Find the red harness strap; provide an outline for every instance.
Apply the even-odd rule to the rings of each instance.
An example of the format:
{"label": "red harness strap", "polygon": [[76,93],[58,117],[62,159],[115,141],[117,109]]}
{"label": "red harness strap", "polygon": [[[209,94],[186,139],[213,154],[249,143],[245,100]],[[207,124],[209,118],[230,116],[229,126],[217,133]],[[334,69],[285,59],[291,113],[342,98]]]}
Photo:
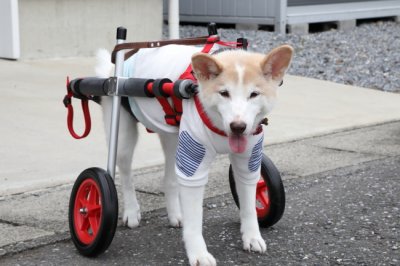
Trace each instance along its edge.
{"label": "red harness strap", "polygon": [[[181,118],[182,112],[182,100],[174,96],[171,96],[173,107],[166,98],[162,97],[156,97],[162,107],[165,113],[165,120],[167,124],[175,126],[179,126]],[[209,53],[215,43],[219,41],[219,36],[210,36],[206,43],[201,51],[203,53]],[[191,63],[184,72],[180,75],[179,79],[187,79],[196,80],[192,73],[192,68]]]}
{"label": "red harness strap", "polygon": [[202,105],[197,94],[195,95],[194,96],[194,100],[197,111],[201,118],[201,119],[206,126],[212,131],[217,134],[223,136],[227,136],[225,132],[221,130],[214,126],[204,110]]}
{"label": "red harness strap", "polygon": [[[204,53],[209,53],[215,43],[221,44],[224,45],[228,45],[227,43],[220,41],[219,40],[218,36],[210,36],[207,41],[201,52]],[[196,79],[193,75],[192,70],[192,66],[190,63],[189,65],[185,71],[186,72],[183,72],[179,78],[180,79],[188,79],[196,81]]]}
{"label": "red harness strap", "polygon": [[89,108],[88,103],[88,99],[82,98],[81,100],[81,104],[84,116],[85,125],[85,129],[82,135],[78,135],[75,131],[73,127],[73,123],[74,113],[73,109],[72,102],[73,93],[69,86],[69,77],[67,77],[67,85],[66,83],[67,91],[67,95],[65,96],[63,101],[65,106],[68,110],[67,115],[67,121],[68,129],[71,135],[76,139],[81,139],[85,137],[90,133],[91,127],[91,121]]}

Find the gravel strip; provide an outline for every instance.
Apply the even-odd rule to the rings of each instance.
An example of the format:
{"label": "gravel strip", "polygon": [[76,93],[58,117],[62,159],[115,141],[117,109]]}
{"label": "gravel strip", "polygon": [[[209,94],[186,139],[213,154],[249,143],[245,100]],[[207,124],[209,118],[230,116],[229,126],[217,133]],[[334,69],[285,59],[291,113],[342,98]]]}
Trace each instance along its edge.
{"label": "gravel strip", "polygon": [[[334,30],[304,35],[289,34],[284,36],[262,30],[254,31],[240,31],[233,29],[219,29],[219,33],[224,40],[236,40],[237,37],[244,36],[249,40],[250,45],[249,50],[260,52],[268,51],[274,47],[286,43],[290,44],[294,47],[296,52],[289,74],[327,80],[339,83],[352,85],[392,92],[400,92],[400,24],[388,21],[381,22],[362,24],[350,32],[345,32]],[[180,27],[180,38],[206,35],[207,31],[205,27],[186,25]],[[164,35],[167,31],[167,27],[164,27]]]}

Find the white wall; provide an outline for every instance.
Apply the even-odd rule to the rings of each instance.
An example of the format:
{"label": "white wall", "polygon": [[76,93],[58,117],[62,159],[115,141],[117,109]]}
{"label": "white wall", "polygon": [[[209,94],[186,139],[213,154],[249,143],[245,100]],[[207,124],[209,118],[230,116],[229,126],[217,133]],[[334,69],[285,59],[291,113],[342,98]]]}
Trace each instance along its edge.
{"label": "white wall", "polygon": [[118,26],[125,26],[128,30],[127,41],[157,40],[161,38],[162,30],[162,0],[19,0],[21,58],[44,58],[53,57],[86,56],[92,55],[100,46],[111,50],[115,44],[115,31]]}
{"label": "white wall", "polygon": [[0,58],[6,58],[15,59],[19,58],[20,54],[19,39],[18,14],[18,0],[0,0]]}

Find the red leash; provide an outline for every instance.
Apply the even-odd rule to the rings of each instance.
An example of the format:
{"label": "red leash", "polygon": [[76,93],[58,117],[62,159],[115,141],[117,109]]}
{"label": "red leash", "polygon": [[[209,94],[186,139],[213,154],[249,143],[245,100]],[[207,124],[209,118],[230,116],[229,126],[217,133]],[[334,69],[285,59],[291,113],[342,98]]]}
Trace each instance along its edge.
{"label": "red leash", "polygon": [[82,98],[81,100],[81,104],[84,116],[85,125],[85,129],[82,135],[78,135],[75,131],[73,125],[74,112],[73,110],[72,101],[73,93],[69,85],[69,77],[67,77],[67,81],[66,85],[67,89],[67,95],[65,96],[63,101],[65,106],[68,110],[67,115],[67,123],[68,129],[72,137],[76,139],[80,139],[84,138],[90,133],[91,127],[91,120],[89,107],[87,98]]}

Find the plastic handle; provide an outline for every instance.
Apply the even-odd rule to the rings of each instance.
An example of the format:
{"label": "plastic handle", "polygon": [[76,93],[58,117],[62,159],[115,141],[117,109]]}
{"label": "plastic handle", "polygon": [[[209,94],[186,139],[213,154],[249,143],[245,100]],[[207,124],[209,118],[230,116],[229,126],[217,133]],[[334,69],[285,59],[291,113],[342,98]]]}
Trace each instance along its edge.
{"label": "plastic handle", "polygon": [[127,29],[123,27],[118,27],[117,30],[116,39],[119,40],[126,40],[127,33]]}
{"label": "plastic handle", "polygon": [[208,32],[209,36],[218,35],[217,30],[216,23],[212,22],[210,24],[209,22],[207,29],[208,27]]}

